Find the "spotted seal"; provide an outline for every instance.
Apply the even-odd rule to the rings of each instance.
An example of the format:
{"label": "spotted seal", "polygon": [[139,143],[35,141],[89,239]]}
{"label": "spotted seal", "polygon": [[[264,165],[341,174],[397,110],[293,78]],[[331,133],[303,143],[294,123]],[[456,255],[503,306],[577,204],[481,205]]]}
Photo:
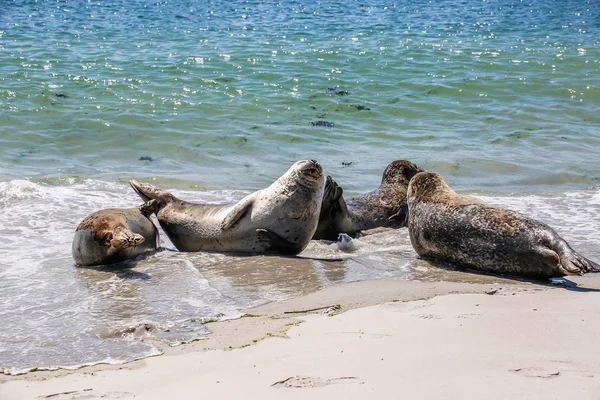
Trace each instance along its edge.
{"label": "spotted seal", "polygon": [[406,201],[406,193],[409,181],[415,175],[424,170],[412,162],[405,160],[396,160],[389,164],[383,172],[380,186],[375,190],[360,196],[352,197],[344,200],[342,188],[328,175],[327,179],[318,227],[314,239],[336,240],[340,233],[355,235],[358,231],[381,227],[401,228],[406,225],[407,206]]}
{"label": "spotted seal", "polygon": [[476,270],[538,278],[557,277],[567,275],[580,275],[586,272],[600,271],[600,265],[579,255],[551,228],[545,224],[523,215],[509,210],[492,206],[478,199],[457,194],[447,185],[439,174],[431,172],[422,172],[413,177],[408,188],[408,207],[409,211],[408,226],[411,243],[415,250],[421,257],[448,262]]}
{"label": "spotted seal", "polygon": [[123,209],[119,208],[100,210],[87,217],[77,226],[72,245],[72,255],[77,265],[88,266],[110,264],[132,259],[143,253],[157,249],[158,231],[154,224],[148,217],[158,209],[158,202],[150,201],[137,208],[131,208]]}
{"label": "spotted seal", "polygon": [[178,199],[169,192],[133,180],[129,183],[143,200],[155,199],[158,203],[157,219],[175,246],[181,251],[214,251],[248,253],[258,253],[273,252],[285,254],[297,254],[307,246],[317,227],[324,185],[323,171],[320,164],[313,160],[305,160],[294,163],[288,171],[268,187],[248,195],[237,203],[230,205],[217,205],[195,204]]}

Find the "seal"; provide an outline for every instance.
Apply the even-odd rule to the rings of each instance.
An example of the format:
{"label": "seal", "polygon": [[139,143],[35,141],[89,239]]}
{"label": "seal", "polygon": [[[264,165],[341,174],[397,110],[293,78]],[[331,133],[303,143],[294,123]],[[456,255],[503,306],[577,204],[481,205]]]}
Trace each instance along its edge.
{"label": "seal", "polygon": [[158,202],[150,201],[137,208],[120,209],[120,208],[100,210],[85,218],[76,229],[72,245],[72,255],[77,265],[88,266],[111,264],[135,258],[139,255],[157,249],[158,231],[154,224],[148,217],[158,209]]}
{"label": "seal", "polygon": [[545,278],[569,275],[581,275],[586,272],[600,272],[600,265],[579,255],[551,228],[543,223],[518,213],[489,205],[478,199],[457,194],[448,186],[439,174],[431,172],[422,172],[413,177],[408,188],[408,205],[409,211],[408,226],[411,243],[416,252],[423,258],[454,263],[459,266],[481,271],[524,276],[532,278]]}
{"label": "seal", "polygon": [[408,160],[396,160],[389,164],[383,172],[380,186],[375,190],[360,196],[353,197],[343,200],[343,190],[329,175],[327,178],[318,227],[313,239],[337,240],[340,233],[354,235],[360,231],[380,227],[400,228],[406,226],[407,214],[407,209],[406,195],[409,182],[412,177],[424,170]]}
{"label": "seal", "polygon": [[257,253],[274,252],[284,254],[297,254],[307,246],[317,227],[324,187],[323,171],[320,164],[313,160],[302,160],[292,165],[287,172],[268,187],[248,195],[236,204],[224,205],[195,204],[178,199],[169,192],[133,180],[129,183],[143,200],[155,199],[158,203],[157,218],[161,226],[178,250],[187,252],[204,251],[213,251],[247,253]]}

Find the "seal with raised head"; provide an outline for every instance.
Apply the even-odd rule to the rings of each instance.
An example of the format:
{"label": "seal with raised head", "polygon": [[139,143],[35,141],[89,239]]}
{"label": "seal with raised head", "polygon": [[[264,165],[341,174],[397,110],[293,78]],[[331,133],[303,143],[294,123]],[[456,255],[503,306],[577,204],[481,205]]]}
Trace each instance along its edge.
{"label": "seal with raised head", "polygon": [[72,255],[77,265],[88,266],[110,264],[132,259],[143,253],[157,249],[158,231],[154,224],[148,217],[158,209],[158,202],[150,201],[137,208],[131,208],[123,209],[119,208],[100,210],[86,217],[77,227],[72,244]]}
{"label": "seal with raised head", "polygon": [[314,239],[337,240],[339,234],[344,233],[350,235],[354,235],[360,231],[380,227],[400,228],[406,226],[407,207],[406,194],[411,177],[424,170],[408,160],[396,160],[389,164],[383,172],[380,186],[375,190],[366,194],[349,198],[345,200],[342,195],[344,190],[328,175],[327,179],[318,226]]}
{"label": "seal with raised head", "polygon": [[155,199],[158,203],[157,218],[160,224],[175,246],[181,251],[211,251],[253,253],[275,252],[285,254],[297,254],[307,246],[316,229],[323,195],[324,179],[321,165],[313,160],[302,160],[292,165],[287,172],[268,187],[248,195],[236,204],[224,205],[195,204],[178,199],[169,192],[133,180],[129,183],[143,200]]}
{"label": "seal with raised head", "polygon": [[421,257],[441,261],[450,262],[456,265],[476,270],[538,278],[560,277],[566,275],[580,275],[586,272],[600,272],[600,265],[578,254],[551,228],[545,224],[516,212],[489,205],[478,199],[457,194],[448,186],[438,173],[424,172],[416,175],[409,184],[408,193],[409,222],[408,227],[412,246]]}

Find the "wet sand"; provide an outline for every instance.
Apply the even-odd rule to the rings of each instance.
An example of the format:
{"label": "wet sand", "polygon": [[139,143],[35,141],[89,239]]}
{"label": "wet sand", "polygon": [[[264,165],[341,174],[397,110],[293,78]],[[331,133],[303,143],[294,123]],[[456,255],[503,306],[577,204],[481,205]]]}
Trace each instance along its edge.
{"label": "wet sand", "polygon": [[247,316],[241,319],[209,324],[210,338],[182,346],[164,348],[164,355],[120,365],[102,365],[71,371],[40,371],[21,376],[0,376],[0,396],[3,400],[43,398],[62,399],[129,398],[162,399],[168,397],[182,399],[215,396],[219,398],[371,398],[388,399],[401,397],[416,398],[561,398],[596,399],[600,397],[600,354],[596,339],[600,326],[597,310],[600,303],[600,276],[568,278],[566,287],[481,276],[481,283],[386,280],[359,282],[330,287],[315,293],[247,310]]}

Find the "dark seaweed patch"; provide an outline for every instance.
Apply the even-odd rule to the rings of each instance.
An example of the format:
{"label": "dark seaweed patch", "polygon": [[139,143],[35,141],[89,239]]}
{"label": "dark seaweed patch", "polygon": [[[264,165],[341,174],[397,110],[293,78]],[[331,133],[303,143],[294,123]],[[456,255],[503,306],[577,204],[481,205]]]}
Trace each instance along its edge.
{"label": "dark seaweed patch", "polygon": [[316,120],[318,121],[313,121],[310,123],[314,126],[329,127],[333,127],[335,123],[323,120]]}
{"label": "dark seaweed patch", "polygon": [[344,95],[348,95],[349,93],[348,91],[342,90],[338,88],[327,88],[326,91],[327,94],[337,95],[341,96]]}

